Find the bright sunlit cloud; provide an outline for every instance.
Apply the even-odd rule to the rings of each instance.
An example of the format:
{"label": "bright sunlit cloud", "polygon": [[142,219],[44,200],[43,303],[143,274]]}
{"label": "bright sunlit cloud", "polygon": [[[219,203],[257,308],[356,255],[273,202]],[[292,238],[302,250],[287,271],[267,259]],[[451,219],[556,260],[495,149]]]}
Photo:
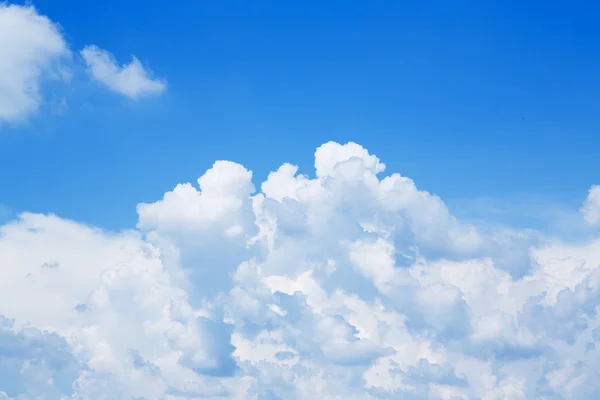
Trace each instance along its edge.
{"label": "bright sunlit cloud", "polygon": [[24,392],[31,398],[162,398],[301,399],[332,398],[357,399],[393,398],[474,399],[587,398],[600,390],[596,372],[600,366],[596,348],[600,343],[600,319],[595,311],[600,297],[600,241],[594,238],[585,243],[566,243],[537,233],[465,223],[454,217],[440,198],[418,189],[412,180],[398,174],[383,175],[386,165],[358,144],[325,143],[315,153],[316,177],[297,175],[297,167],[287,163],[274,170],[262,184],[254,185],[251,171],[236,163],[218,160],[195,184],[181,184],[154,203],[138,205],[139,230],[114,234],[50,215],[26,214],[0,228],[0,264],[4,270],[0,286],[0,347],[13,350],[0,375],[0,386],[11,399]]}

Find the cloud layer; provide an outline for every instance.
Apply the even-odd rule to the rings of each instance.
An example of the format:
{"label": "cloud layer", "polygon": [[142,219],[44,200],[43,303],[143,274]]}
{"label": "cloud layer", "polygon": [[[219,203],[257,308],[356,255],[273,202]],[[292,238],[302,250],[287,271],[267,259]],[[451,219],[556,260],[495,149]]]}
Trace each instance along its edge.
{"label": "cloud layer", "polygon": [[290,399],[592,399],[600,395],[599,371],[600,319],[596,314],[600,296],[600,240],[594,237],[585,243],[569,243],[534,232],[467,224],[454,217],[439,197],[418,189],[412,180],[397,174],[384,176],[385,164],[358,144],[326,143],[315,151],[315,178],[297,174],[299,168],[286,163],[270,174],[256,194],[251,171],[234,162],[218,161],[195,184],[180,184],[156,203],[138,205],[139,230],[114,234],[49,215],[25,214],[0,228],[0,389],[0,399]]}
{"label": "cloud layer", "polygon": [[[68,45],[58,24],[41,14],[32,6],[8,5],[0,2],[0,123],[5,122],[13,123],[22,121],[37,111],[44,101],[43,90],[44,84],[50,81],[59,81],[66,82],[68,77],[77,69],[77,59],[73,58]],[[129,65],[119,67],[110,53],[95,46],[86,46],[81,53],[92,78],[103,83],[105,87],[118,94],[134,99],[150,94],[161,94],[167,86],[164,81],[151,78],[148,72],[135,57]]]}

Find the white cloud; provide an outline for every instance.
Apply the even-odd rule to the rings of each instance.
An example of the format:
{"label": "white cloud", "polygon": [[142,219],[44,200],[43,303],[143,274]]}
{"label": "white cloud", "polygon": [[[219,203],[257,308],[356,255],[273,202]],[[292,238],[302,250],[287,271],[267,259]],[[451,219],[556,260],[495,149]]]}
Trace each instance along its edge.
{"label": "white cloud", "polygon": [[30,6],[24,7],[0,3],[0,122],[16,122],[22,120],[37,110],[42,101],[41,86],[43,78],[63,78],[62,68],[65,60],[71,56],[59,26],[46,17],[38,14],[36,9]]}
{"label": "white cloud", "polygon": [[[44,84],[52,81],[66,83],[77,68],[61,28],[57,23],[42,15],[32,6],[9,5],[0,2],[0,124],[21,122],[36,112],[47,101],[44,97]],[[116,92],[133,99],[152,94],[162,93],[166,88],[165,81],[152,78],[147,70],[135,56],[130,64],[119,67],[111,54],[94,46],[86,46],[81,52],[91,77]],[[49,109],[57,115],[66,111],[67,101],[64,97],[55,97],[49,102]]]}
{"label": "white cloud", "polygon": [[88,71],[91,77],[113,91],[124,96],[134,99],[150,95],[161,94],[166,88],[166,82],[152,77],[150,73],[137,58],[133,57],[132,61],[128,65],[119,66],[113,55],[105,50],[101,49],[94,45],[86,46],[86,47],[80,52],[87,66]]}
{"label": "white cloud", "polygon": [[568,243],[536,233],[467,224],[454,217],[439,197],[419,190],[411,179],[395,174],[383,178],[384,164],[357,144],[326,143],[315,152],[316,177],[297,176],[297,167],[286,164],[270,174],[256,194],[251,171],[236,163],[219,161],[194,184],[179,185],[156,203],[138,205],[139,230],[112,234],[53,216],[27,214],[0,228],[0,316],[0,386],[9,398],[67,398],[89,400],[115,398],[176,399],[192,398],[225,399],[465,399],[596,398],[600,393],[598,379],[600,335],[600,238],[584,243]]}
{"label": "white cloud", "polygon": [[581,209],[580,210],[583,216],[586,223],[592,227],[596,227],[600,226],[600,186],[594,184],[590,189],[587,197]]}

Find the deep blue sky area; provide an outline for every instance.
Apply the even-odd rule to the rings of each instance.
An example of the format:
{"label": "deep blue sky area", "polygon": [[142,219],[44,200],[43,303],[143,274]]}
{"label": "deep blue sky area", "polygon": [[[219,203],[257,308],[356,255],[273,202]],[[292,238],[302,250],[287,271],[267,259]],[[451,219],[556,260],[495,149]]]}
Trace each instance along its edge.
{"label": "deep blue sky area", "polygon": [[216,159],[231,159],[255,171],[256,185],[284,161],[300,165],[300,171],[313,175],[313,150],[325,141],[356,141],[381,158],[388,166],[387,173],[398,172],[414,179],[417,185],[449,200],[461,198],[552,198],[570,205],[582,201],[591,184],[600,183],[600,23],[600,3],[556,1],[426,1],[422,2],[374,1],[91,1],[35,0],[39,12],[60,23],[74,53],[89,43],[111,51],[120,63],[129,63],[133,54],[169,85],[163,96],[135,103],[99,90],[75,75],[70,89],[60,89],[69,104],[61,113],[42,112],[20,127],[0,127],[0,204],[13,211],[50,212],[110,229],[132,228],[136,221],[135,204],[153,201],[180,182],[195,181]]}

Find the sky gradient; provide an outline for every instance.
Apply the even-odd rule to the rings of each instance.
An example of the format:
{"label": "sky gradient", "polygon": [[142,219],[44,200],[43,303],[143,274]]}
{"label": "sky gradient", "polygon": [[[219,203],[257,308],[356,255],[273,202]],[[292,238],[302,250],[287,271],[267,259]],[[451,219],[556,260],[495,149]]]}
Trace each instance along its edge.
{"label": "sky gradient", "polygon": [[299,165],[303,173],[311,174],[313,148],[329,140],[359,142],[384,159],[391,168],[415,179],[420,186],[449,200],[475,198],[522,199],[536,197],[571,207],[578,203],[596,177],[599,107],[596,97],[600,87],[598,47],[600,36],[594,18],[600,7],[589,1],[582,7],[569,7],[566,2],[454,2],[384,3],[354,2],[262,2],[258,4],[243,1],[199,2],[175,8],[159,2],[130,1],[126,6],[114,1],[80,3],[41,0],[35,4],[42,13],[60,24],[70,46],[77,50],[92,42],[111,51],[120,63],[128,63],[133,53],[158,76],[168,80],[168,89],[162,97],[135,103],[97,90],[75,73],[70,86],[54,96],[66,103],[60,111],[45,109],[12,132],[1,131],[0,170],[12,170],[2,178],[4,205],[18,211],[52,212],[112,229],[131,227],[136,223],[130,211],[140,200],[151,201],[176,183],[192,180],[216,159],[231,159],[243,163],[263,180],[273,164],[289,161]]}
{"label": "sky gradient", "polygon": [[193,2],[183,5],[153,1],[68,2],[39,0],[35,3],[0,3],[0,400],[353,400],[600,399],[600,190],[598,172],[599,4],[556,2],[273,2]]}

